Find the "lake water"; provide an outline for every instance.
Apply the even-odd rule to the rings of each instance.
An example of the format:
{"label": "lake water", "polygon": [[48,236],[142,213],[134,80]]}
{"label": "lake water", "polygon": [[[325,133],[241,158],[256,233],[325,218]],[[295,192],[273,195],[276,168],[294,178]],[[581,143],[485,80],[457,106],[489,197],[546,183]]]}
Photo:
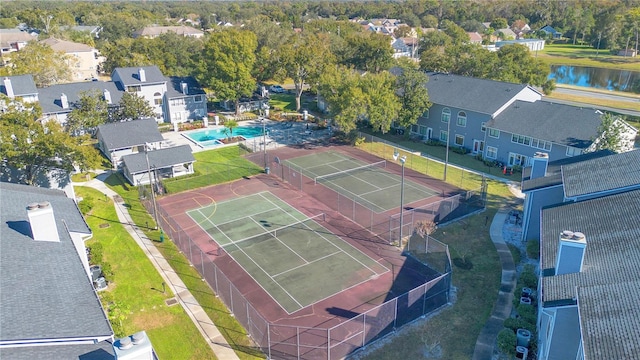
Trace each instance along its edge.
{"label": "lake water", "polygon": [[635,92],[640,93],[640,71],[632,71],[598,68],[560,65],[552,65],[549,79],[555,79],[557,84],[562,84],[620,91],[632,92],[635,87]]}

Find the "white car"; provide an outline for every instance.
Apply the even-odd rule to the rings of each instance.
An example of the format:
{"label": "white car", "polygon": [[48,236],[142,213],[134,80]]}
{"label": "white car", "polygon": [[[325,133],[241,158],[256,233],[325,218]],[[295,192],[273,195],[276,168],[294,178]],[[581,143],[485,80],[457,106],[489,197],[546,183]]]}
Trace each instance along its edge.
{"label": "white car", "polygon": [[273,93],[279,94],[280,93],[284,93],[285,91],[285,90],[282,86],[278,85],[273,85],[269,87],[269,91]]}

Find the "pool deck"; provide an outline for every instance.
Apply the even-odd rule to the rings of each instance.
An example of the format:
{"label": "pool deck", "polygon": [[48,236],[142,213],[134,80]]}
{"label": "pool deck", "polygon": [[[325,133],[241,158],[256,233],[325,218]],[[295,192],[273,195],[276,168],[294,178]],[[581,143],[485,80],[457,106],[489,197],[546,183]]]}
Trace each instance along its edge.
{"label": "pool deck", "polygon": [[[329,130],[324,130],[312,131],[307,129],[307,124],[303,122],[280,122],[267,120],[267,130],[269,134],[274,136],[267,136],[267,148],[272,146],[277,147],[299,142],[304,138],[319,138],[329,136]],[[169,131],[162,134],[166,148],[181,145],[189,145],[193,153],[197,152],[221,148],[227,146],[235,146],[237,143],[226,145],[225,144],[206,147],[201,147],[192,140],[183,135],[189,132],[177,132]],[[262,126],[261,120],[242,121],[239,127],[253,127]],[[193,132],[197,131],[223,129],[224,125],[213,125],[203,129],[192,130]],[[246,142],[252,143],[253,146],[262,144],[262,139],[257,138],[250,139]]]}

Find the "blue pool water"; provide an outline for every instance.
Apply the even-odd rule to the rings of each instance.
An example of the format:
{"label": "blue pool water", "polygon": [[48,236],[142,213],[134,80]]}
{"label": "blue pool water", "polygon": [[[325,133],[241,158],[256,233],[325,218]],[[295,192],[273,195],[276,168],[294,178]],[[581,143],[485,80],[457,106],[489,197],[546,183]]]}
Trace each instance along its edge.
{"label": "blue pool water", "polygon": [[[185,134],[184,135],[203,147],[212,146],[222,144],[219,140],[229,137],[227,136],[226,129],[222,128],[220,129],[206,130],[202,130]],[[262,127],[238,127],[233,129],[232,136],[240,136],[246,139],[262,136]]]}

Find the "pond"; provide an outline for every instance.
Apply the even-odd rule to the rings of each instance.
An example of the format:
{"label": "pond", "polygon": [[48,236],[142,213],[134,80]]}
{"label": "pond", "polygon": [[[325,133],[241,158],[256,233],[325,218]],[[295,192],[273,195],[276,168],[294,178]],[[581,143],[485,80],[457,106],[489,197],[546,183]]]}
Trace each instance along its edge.
{"label": "pond", "polygon": [[557,84],[562,84],[611,90],[640,93],[640,71],[634,71],[610,69],[587,67],[560,65],[552,65],[549,79],[555,79]]}

